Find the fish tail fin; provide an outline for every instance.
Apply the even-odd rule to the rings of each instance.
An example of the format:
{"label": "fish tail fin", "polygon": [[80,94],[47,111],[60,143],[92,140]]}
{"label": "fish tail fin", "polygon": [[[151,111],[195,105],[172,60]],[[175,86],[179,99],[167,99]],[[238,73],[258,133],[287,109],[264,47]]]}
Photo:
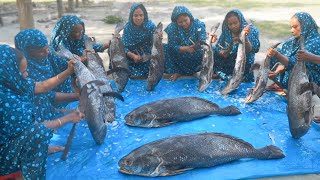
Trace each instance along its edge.
{"label": "fish tail fin", "polygon": [[282,150],[277,147],[273,145],[271,145],[258,149],[259,153],[258,153],[256,158],[259,159],[265,159],[263,160],[272,159],[277,159],[284,158],[285,156],[282,151]]}
{"label": "fish tail fin", "polygon": [[218,112],[214,112],[217,114],[227,116],[236,115],[241,114],[240,110],[236,107],[232,105],[230,106],[228,106],[224,108],[219,109]]}

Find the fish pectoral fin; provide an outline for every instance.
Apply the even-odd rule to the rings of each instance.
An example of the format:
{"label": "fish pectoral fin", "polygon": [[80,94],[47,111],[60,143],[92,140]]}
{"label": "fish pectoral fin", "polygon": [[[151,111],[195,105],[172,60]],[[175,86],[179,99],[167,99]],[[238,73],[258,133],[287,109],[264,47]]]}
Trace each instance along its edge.
{"label": "fish pectoral fin", "polygon": [[124,100],[123,96],[119,93],[115,92],[104,92],[103,94],[104,98],[105,96],[109,96],[114,97],[122,101],[124,101]]}
{"label": "fish pectoral fin", "polygon": [[161,174],[161,176],[169,176],[181,174],[185,172],[186,171],[194,169],[195,168],[183,168],[185,169],[180,169],[166,172]]}

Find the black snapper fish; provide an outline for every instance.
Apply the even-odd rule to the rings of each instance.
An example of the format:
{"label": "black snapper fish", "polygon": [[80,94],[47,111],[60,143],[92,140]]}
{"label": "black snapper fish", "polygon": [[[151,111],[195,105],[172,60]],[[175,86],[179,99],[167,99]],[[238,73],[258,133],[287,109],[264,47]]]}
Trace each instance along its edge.
{"label": "black snapper fish", "polygon": [[[270,58],[267,54],[262,65],[258,65],[259,67],[258,74],[255,81],[255,85],[250,91],[245,100],[245,103],[251,103],[255,101],[260,98],[263,94],[264,92],[269,78],[268,77],[270,69]],[[277,44],[271,47],[271,48],[275,48],[281,43],[277,43]],[[256,65],[255,63],[254,65]]]}
{"label": "black snapper fish", "polygon": [[115,31],[113,35],[113,37],[111,41],[111,44],[108,51],[110,59],[110,61],[112,69],[108,71],[107,75],[112,74],[114,81],[119,92],[123,92],[127,83],[129,79],[130,74],[129,67],[125,52],[124,53],[124,48],[123,44],[121,40],[120,31],[124,29],[124,24],[121,23],[116,25]]}
{"label": "black snapper fish", "polygon": [[[209,86],[212,81],[213,70],[214,62],[214,52],[212,48],[211,42],[212,40],[212,36],[208,36],[206,42],[202,44],[203,53],[202,64],[199,77],[199,85],[198,89],[201,93],[202,92]],[[211,33],[215,33],[216,31],[219,27],[220,23],[215,24],[217,25],[212,26],[211,31]]]}
{"label": "black snapper fish", "polygon": [[149,72],[147,80],[147,91],[152,91],[157,85],[161,79],[163,75],[164,71],[164,55],[162,41],[162,37],[160,34],[162,33],[163,25],[161,22],[159,22],[153,36],[153,46],[151,52],[151,57],[150,61]]}
{"label": "black snapper fish", "polygon": [[179,98],[166,99],[158,101],[145,104],[135,109],[129,113],[125,117],[125,123],[130,126],[147,127],[160,127],[169,125],[176,122],[181,122],[194,120],[214,114],[223,115],[237,115],[241,113],[237,107],[233,106],[228,106],[224,108],[221,108],[216,104],[210,101],[196,97],[177,97]]}
{"label": "black snapper fish", "polygon": [[244,31],[242,31],[240,35],[240,39],[238,47],[237,56],[235,62],[235,66],[233,72],[233,74],[231,78],[223,89],[221,93],[224,95],[226,95],[231,92],[238,88],[244,79],[245,66],[246,62],[245,43],[245,37],[246,35]]}
{"label": "black snapper fish", "polygon": [[206,167],[210,167],[226,163],[244,158],[253,158],[263,160],[277,159],[285,157],[282,151],[278,147],[271,145],[258,149],[254,148],[251,144],[245,141],[229,135],[218,133],[200,133],[198,134],[192,134],[170,137],[158,140],[144,145],[134,150],[127,155],[120,159],[118,163],[119,171],[126,174],[152,177],[161,176],[168,176],[180,174],[192,169]]}
{"label": "black snapper fish", "polygon": [[88,126],[93,138],[98,145],[103,143],[107,133],[107,127],[105,122],[106,118],[106,107],[104,102],[104,98],[102,93],[100,90],[100,86],[104,85],[104,82],[98,81],[89,69],[80,61],[74,58],[72,53],[69,50],[62,46],[60,46],[60,51],[55,53],[59,56],[69,59],[74,59],[76,63],[74,66],[74,70],[76,74],[81,90],[81,97],[80,101],[82,105],[82,109],[84,109],[85,118],[87,121]]}
{"label": "black snapper fish", "polygon": [[[287,112],[289,123],[290,132],[293,138],[299,138],[305,135],[308,131],[310,127],[310,123],[312,122],[312,116],[313,114],[311,106],[312,93],[311,89],[301,93],[301,88],[303,84],[309,83],[308,75],[306,66],[304,61],[299,61],[297,60],[294,66],[292,72],[291,70],[288,86],[288,99]],[[304,49],[304,36],[300,36],[300,49]]]}

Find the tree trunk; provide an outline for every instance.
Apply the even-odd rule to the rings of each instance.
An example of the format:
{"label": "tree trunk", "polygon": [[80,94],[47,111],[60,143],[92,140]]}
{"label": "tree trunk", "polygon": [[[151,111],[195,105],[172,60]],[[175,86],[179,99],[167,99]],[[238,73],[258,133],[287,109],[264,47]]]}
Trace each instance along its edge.
{"label": "tree trunk", "polygon": [[68,0],[68,12],[75,12],[75,9],[74,0]]}
{"label": "tree trunk", "polygon": [[32,10],[33,10],[32,1],[33,0],[17,0],[16,3],[17,1],[18,14],[20,26],[20,30],[26,29],[29,28],[34,28],[34,22]]}
{"label": "tree trunk", "polygon": [[82,0],[82,4],[84,5],[88,3],[88,0]]}
{"label": "tree trunk", "polygon": [[58,18],[61,18],[63,14],[63,5],[62,0],[57,0],[57,4],[58,14]]}
{"label": "tree trunk", "polygon": [[79,8],[79,0],[76,0],[76,2],[75,7],[78,8]]}

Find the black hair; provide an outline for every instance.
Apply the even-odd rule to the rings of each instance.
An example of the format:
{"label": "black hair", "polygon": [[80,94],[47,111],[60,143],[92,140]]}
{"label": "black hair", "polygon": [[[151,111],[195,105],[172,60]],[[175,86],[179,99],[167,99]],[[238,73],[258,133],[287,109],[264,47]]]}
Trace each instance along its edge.
{"label": "black hair", "polygon": [[237,13],[233,11],[231,11],[227,13],[223,22],[223,24],[227,24],[228,19],[233,16],[237,17],[237,18],[240,22],[240,19]]}

